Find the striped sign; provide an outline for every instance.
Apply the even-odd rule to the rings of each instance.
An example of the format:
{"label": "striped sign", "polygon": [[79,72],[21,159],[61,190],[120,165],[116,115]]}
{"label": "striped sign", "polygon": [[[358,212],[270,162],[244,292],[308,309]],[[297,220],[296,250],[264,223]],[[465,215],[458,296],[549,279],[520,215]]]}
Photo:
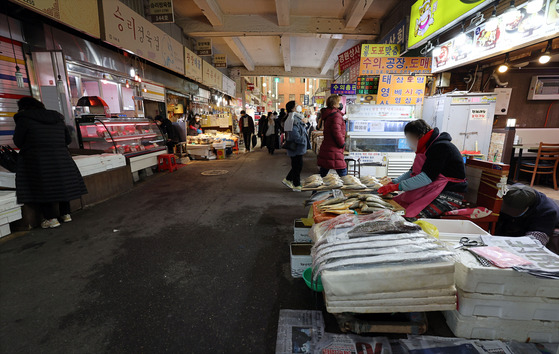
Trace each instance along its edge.
{"label": "striped sign", "polygon": [[[30,96],[29,80],[26,69],[21,43],[4,37],[0,36],[0,145],[13,145],[12,137],[15,129],[15,124],[12,117],[18,112],[17,102],[21,97]],[[15,75],[16,60],[24,79],[24,88],[18,87]],[[14,58],[14,48],[15,50],[15,61]]]}

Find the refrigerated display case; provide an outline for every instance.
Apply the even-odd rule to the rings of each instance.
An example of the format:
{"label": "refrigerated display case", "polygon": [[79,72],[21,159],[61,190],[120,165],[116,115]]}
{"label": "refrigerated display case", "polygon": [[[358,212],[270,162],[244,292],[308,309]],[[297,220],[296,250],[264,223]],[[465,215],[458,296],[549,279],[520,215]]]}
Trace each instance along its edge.
{"label": "refrigerated display case", "polygon": [[408,146],[404,134],[404,128],[406,124],[414,119],[414,106],[386,105],[348,105],[348,132],[349,142],[348,146],[349,156],[354,159],[359,159],[361,163],[361,174],[379,177],[388,176],[393,178],[398,176],[410,169],[415,155]]}
{"label": "refrigerated display case", "polygon": [[130,162],[132,172],[154,165],[154,160],[156,166],[157,155],[161,154],[166,152],[165,140],[159,128],[155,122],[144,118],[128,118],[124,117],[110,118],[104,116],[84,115],[76,119],[77,135],[80,149],[94,150],[107,153],[108,152],[123,154]]}

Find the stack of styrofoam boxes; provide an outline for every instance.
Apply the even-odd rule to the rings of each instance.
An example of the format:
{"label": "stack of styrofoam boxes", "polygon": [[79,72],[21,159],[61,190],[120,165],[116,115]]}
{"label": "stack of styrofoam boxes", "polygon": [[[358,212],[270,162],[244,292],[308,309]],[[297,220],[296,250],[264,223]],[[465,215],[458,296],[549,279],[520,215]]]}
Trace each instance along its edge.
{"label": "stack of styrofoam boxes", "polygon": [[16,188],[15,173],[9,171],[1,167],[0,168],[0,187],[5,188],[11,189],[15,189]]}
{"label": "stack of styrofoam boxes", "polygon": [[102,172],[104,172],[106,169],[101,162],[101,158],[100,155],[79,155],[77,156],[73,156],[74,161],[79,169],[82,176],[86,176]]}
{"label": "stack of styrofoam boxes", "polygon": [[294,221],[294,242],[290,243],[291,265],[291,275],[295,278],[301,278],[304,270],[312,265],[312,260],[311,251],[312,247],[311,240],[309,236],[310,227],[305,226],[300,218]]}
{"label": "stack of styrofoam boxes", "polygon": [[[559,342],[559,280],[539,278],[526,273],[521,273],[513,270],[482,266],[476,258],[467,251],[458,249],[455,276],[455,282],[458,293],[458,310],[444,312],[448,325],[456,336],[468,338],[514,340],[520,341]],[[458,245],[460,238],[465,236],[472,240],[481,240],[480,235],[488,234],[470,221],[448,220],[427,220],[439,228],[440,238],[452,247]]]}
{"label": "stack of styrofoam boxes", "polygon": [[9,224],[14,221],[18,220],[22,218],[21,205],[17,204],[16,192],[12,191],[0,191],[0,237],[8,236],[11,232]]}

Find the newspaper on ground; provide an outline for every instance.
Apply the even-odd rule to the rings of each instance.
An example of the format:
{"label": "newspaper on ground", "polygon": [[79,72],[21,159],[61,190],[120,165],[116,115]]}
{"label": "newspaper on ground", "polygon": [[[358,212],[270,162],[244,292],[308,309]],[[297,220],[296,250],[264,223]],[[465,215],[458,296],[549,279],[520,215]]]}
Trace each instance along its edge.
{"label": "newspaper on ground", "polygon": [[276,354],[287,354],[314,353],[317,344],[322,338],[324,334],[324,323],[323,316],[321,311],[294,310],[281,309],[279,315],[276,349]]}
{"label": "newspaper on ground", "polygon": [[551,252],[538,241],[530,236],[516,237],[486,236],[482,234],[481,238],[485,245],[499,247],[526,259],[533,264],[527,265],[522,265],[513,267],[514,270],[521,272],[526,272],[535,276],[554,279],[559,279],[559,256]]}
{"label": "newspaper on ground", "polygon": [[318,344],[314,354],[360,354],[364,353],[385,354],[392,354],[391,346],[387,337],[365,337],[354,335],[333,334],[325,333],[322,339]]}

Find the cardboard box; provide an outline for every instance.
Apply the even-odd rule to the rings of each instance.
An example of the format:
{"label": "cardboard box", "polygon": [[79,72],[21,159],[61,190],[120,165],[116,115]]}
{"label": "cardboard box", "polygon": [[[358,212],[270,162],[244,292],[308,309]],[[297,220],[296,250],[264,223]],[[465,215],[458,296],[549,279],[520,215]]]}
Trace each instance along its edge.
{"label": "cardboard box", "polygon": [[295,219],[294,222],[294,242],[299,243],[309,243],[312,241],[309,235],[309,230],[310,232],[311,227],[305,226],[301,220],[302,219]]}
{"label": "cardboard box", "polygon": [[311,254],[312,244],[310,243],[291,243],[290,247],[291,261],[291,271],[292,277],[297,278],[302,278],[304,270],[312,266],[312,258]]}

